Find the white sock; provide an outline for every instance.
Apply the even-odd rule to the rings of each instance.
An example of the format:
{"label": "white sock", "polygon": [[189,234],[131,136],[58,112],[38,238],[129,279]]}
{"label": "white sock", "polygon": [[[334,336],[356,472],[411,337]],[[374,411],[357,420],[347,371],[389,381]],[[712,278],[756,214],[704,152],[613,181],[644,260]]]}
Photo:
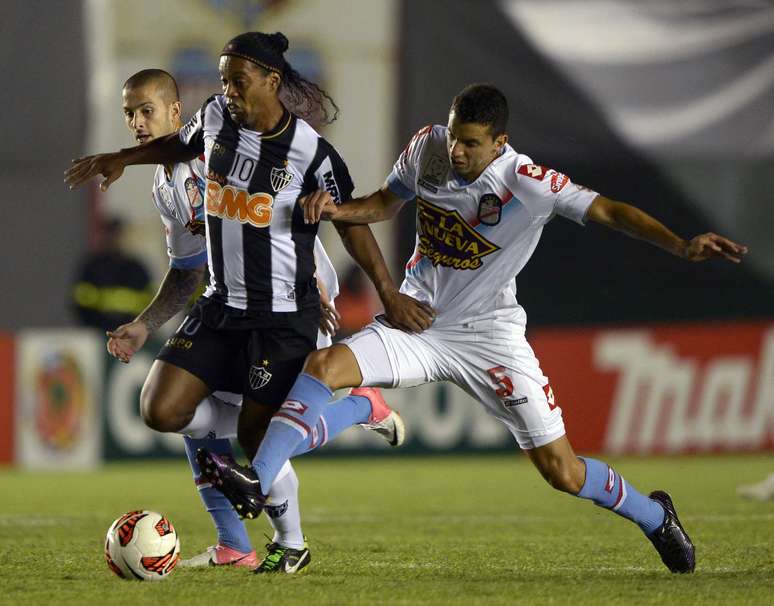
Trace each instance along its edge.
{"label": "white sock", "polygon": [[276,477],[268,496],[270,505],[266,509],[267,518],[275,531],[273,541],[283,546],[298,549],[303,548],[304,539],[301,527],[298,493],[299,483],[295,471],[287,460]]}
{"label": "white sock", "polygon": [[231,438],[236,437],[240,407],[225,402],[213,393],[197,405],[193,418],[189,424],[178,432],[179,433],[196,439],[215,438]]}

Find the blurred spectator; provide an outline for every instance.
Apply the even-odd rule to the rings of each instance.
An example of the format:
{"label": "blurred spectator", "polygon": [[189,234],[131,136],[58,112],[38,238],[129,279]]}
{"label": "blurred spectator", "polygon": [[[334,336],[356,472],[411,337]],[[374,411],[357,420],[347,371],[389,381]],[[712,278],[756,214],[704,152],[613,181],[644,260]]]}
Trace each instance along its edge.
{"label": "blurred spectator", "polygon": [[129,322],[147,306],[154,294],[149,273],[142,261],[126,253],[123,249],[123,223],[117,218],[106,218],[101,223],[94,248],[80,263],[75,278],[71,294],[73,307],[81,324],[106,330],[111,330],[120,325]]}
{"label": "blurred spectator", "polygon": [[335,301],[336,308],[341,315],[339,331],[336,335],[337,339],[344,338],[358,331],[373,320],[374,315],[378,312],[379,308],[376,302],[375,295],[370,284],[362,270],[352,263],[344,273],[340,286],[340,292]]}

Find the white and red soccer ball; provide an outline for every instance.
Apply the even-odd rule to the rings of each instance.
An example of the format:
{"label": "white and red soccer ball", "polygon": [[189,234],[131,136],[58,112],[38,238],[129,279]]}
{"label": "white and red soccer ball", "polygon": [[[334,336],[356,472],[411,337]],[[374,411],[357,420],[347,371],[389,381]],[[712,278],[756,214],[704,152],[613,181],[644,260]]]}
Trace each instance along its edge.
{"label": "white and red soccer ball", "polygon": [[126,513],[114,521],[107,533],[105,544],[105,555],[108,566],[120,578],[154,581],[162,580],[170,574],[179,561],[180,541],[172,524],[166,517],[153,511],[139,510]]}

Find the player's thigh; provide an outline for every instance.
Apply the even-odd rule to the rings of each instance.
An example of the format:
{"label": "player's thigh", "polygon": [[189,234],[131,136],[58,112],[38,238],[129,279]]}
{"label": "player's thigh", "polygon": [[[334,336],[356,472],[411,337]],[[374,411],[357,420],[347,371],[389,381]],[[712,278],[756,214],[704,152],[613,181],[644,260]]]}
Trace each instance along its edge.
{"label": "player's thigh", "polygon": [[246,372],[243,378],[243,392],[245,400],[249,399],[258,404],[272,407],[276,410],[284,401],[289,391],[302,369],[307,356],[316,348],[319,314],[316,310],[296,313],[278,313],[272,315],[270,324],[265,328],[253,330],[246,351]]}
{"label": "player's thigh", "polygon": [[340,345],[346,346],[351,352],[358,366],[361,378],[360,386],[393,388],[402,387],[411,387],[442,379],[441,373],[440,354],[434,350],[433,340],[425,333],[409,333],[374,322],[350,337],[341,341]]}
{"label": "player's thigh", "polygon": [[250,335],[250,331],[226,330],[215,329],[202,322],[199,309],[196,305],[185,318],[174,334],[168,339],[157,355],[157,360],[180,368],[195,376],[209,388],[209,393],[216,391],[241,392],[244,372],[244,352]]}
{"label": "player's thigh", "polygon": [[192,416],[197,406],[210,392],[209,387],[199,378],[185,369],[157,358],[152,365],[142,389],[140,401],[142,416],[149,425],[157,429],[174,431],[181,428],[176,426],[184,422],[188,417]]}
{"label": "player's thigh", "polygon": [[523,338],[514,338],[506,348],[500,343],[477,342],[468,349],[457,346],[454,352],[454,382],[485,406],[486,410],[506,425],[522,449],[532,449],[551,443],[565,434],[561,410],[555,402],[547,379],[543,374],[531,349]]}

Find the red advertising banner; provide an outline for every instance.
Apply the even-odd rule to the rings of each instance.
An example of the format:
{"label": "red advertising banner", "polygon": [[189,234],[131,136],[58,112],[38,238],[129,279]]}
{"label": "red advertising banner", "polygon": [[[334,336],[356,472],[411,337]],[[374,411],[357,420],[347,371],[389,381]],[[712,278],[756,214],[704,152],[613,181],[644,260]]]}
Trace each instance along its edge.
{"label": "red advertising banner", "polygon": [[774,449],[774,323],[750,322],[651,326],[627,329],[565,329],[533,331],[529,336],[544,373],[548,376],[557,402],[562,408],[568,434],[576,451],[633,454]]}
{"label": "red advertising banner", "polygon": [[0,333],[0,464],[10,463],[13,459],[14,445],[13,437],[14,429],[14,412],[15,408],[14,395],[14,340],[12,335]]}

